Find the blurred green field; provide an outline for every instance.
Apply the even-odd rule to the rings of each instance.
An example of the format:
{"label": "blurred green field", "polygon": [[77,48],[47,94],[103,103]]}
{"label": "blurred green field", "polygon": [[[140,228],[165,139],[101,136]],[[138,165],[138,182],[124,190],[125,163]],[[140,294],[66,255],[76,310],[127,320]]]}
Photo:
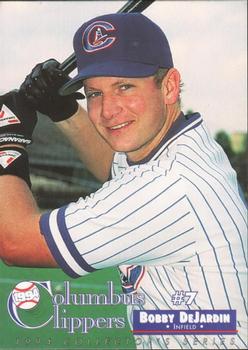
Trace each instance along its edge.
{"label": "blurred green field", "polygon": [[[82,334],[80,330],[73,334],[69,334],[65,329],[54,329],[53,319],[48,325],[38,329],[26,329],[19,326],[13,321],[9,315],[7,308],[7,300],[14,287],[20,282],[25,281],[51,281],[54,294],[63,294],[64,288],[64,281],[70,281],[71,293],[80,294],[107,294],[107,281],[112,281],[114,285],[114,291],[118,294],[122,293],[120,285],[118,272],[114,268],[99,271],[79,279],[69,279],[62,271],[53,269],[35,269],[7,267],[0,261],[0,349],[10,350],[19,349],[31,350],[46,349],[134,349],[135,347],[132,335],[126,317],[126,307],[123,305],[90,305],[76,306],[74,305],[66,306],[65,314],[60,317],[91,317],[94,319],[101,317],[125,317],[125,328],[99,329],[94,328],[86,334]],[[46,295],[46,299],[41,292],[41,298],[39,303],[34,309],[28,310],[22,310],[18,309],[18,314],[21,320],[26,324],[31,326],[38,325],[49,318],[53,313],[53,309],[50,297],[47,292],[43,291]]]}

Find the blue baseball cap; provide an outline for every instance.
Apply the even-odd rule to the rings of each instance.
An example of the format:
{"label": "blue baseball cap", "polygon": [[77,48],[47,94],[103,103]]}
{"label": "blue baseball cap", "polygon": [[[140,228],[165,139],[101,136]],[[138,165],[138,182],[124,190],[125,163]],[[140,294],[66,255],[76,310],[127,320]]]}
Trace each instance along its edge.
{"label": "blue baseball cap", "polygon": [[97,17],[83,24],[77,31],[74,36],[73,44],[77,62],[78,74],[65,84],[60,90],[60,95],[68,95],[80,89],[83,85],[83,80],[91,77],[106,76],[131,77],[145,77],[153,75],[160,68],[169,68],[173,67],[173,61],[168,41],[165,35],[159,26],[145,16],[139,13],[121,13],[117,14],[110,14]]}

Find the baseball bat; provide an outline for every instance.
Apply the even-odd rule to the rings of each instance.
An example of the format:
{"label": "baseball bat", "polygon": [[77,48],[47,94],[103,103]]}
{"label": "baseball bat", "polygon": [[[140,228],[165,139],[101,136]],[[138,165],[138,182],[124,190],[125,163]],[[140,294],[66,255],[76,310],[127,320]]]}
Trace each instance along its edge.
{"label": "baseball bat", "polygon": [[[154,2],[156,0],[130,0],[116,13],[125,13],[142,12]],[[76,58],[74,53],[73,53],[66,59],[60,64],[60,69],[64,71],[66,74],[70,74],[76,67]]]}

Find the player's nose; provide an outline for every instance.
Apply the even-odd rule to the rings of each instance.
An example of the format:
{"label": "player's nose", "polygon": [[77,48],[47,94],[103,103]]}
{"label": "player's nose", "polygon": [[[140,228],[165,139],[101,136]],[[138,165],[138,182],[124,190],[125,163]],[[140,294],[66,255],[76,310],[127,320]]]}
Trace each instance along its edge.
{"label": "player's nose", "polygon": [[112,94],[107,94],[109,95],[104,95],[102,101],[102,117],[105,119],[111,119],[115,117],[120,113],[122,109],[121,104],[118,97]]}

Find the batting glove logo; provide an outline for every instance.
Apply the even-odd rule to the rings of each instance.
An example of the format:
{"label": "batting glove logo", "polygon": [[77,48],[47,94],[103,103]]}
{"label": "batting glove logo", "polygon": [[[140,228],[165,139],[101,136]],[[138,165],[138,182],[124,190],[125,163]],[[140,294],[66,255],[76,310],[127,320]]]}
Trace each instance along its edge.
{"label": "batting glove logo", "polygon": [[21,123],[19,119],[11,111],[7,106],[3,105],[2,108],[2,110],[0,112],[0,128],[8,125],[19,124]]}

